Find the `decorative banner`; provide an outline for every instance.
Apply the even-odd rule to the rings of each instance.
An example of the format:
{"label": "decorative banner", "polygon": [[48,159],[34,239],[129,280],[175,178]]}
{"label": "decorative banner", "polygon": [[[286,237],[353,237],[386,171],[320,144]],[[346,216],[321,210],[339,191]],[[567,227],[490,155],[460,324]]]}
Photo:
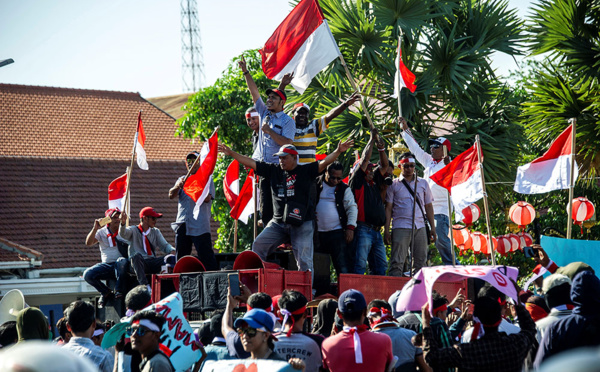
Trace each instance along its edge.
{"label": "decorative banner", "polygon": [[279,372],[298,372],[289,363],[281,361],[267,360],[250,360],[229,360],[213,361],[215,360],[206,361],[202,368],[202,372]]}
{"label": "decorative banner", "polygon": [[[156,303],[146,307],[143,311],[150,310],[161,314],[166,318],[166,322],[162,329],[161,344],[161,350],[169,356],[172,364],[177,372],[182,372],[187,370],[200,358],[201,354],[200,348],[195,342],[195,338],[193,330],[183,314],[183,301],[181,295],[176,292]],[[125,333],[125,329],[130,325],[131,318],[123,318],[120,323],[111,328],[105,335],[102,342],[102,348],[106,349],[116,344]]]}
{"label": "decorative banner", "polygon": [[431,296],[434,283],[438,280],[450,282],[459,281],[465,278],[477,278],[486,281],[510,298],[517,299],[518,294],[510,279],[517,280],[518,272],[518,268],[514,267],[500,266],[438,266],[423,268],[403,287],[396,306],[396,311],[415,311],[420,310],[423,305],[428,301],[430,310],[434,309]]}
{"label": "decorative banner", "polygon": [[530,204],[524,201],[520,201],[510,207],[509,213],[510,219],[522,229],[527,225],[531,223],[535,219],[536,213],[534,207]]}

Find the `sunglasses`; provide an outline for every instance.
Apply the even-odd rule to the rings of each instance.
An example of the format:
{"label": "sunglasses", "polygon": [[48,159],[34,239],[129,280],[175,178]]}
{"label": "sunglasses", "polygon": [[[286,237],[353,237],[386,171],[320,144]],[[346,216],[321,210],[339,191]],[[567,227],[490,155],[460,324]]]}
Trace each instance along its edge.
{"label": "sunglasses", "polygon": [[142,337],[148,332],[155,332],[147,329],[148,328],[142,327],[137,327],[135,328],[131,327],[127,327],[126,330],[126,334],[128,338],[130,338],[134,335],[136,334],[140,337]]}
{"label": "sunglasses", "polygon": [[249,327],[245,328],[239,328],[235,331],[239,334],[237,335],[243,336],[241,335],[246,334],[247,337],[252,338],[256,336],[258,332],[262,332],[254,328]]}
{"label": "sunglasses", "polygon": [[415,164],[404,164],[403,163],[402,168],[414,168],[415,166]]}
{"label": "sunglasses", "polygon": [[435,145],[431,145],[430,148],[432,149],[436,149],[441,147],[441,145],[437,144]]}

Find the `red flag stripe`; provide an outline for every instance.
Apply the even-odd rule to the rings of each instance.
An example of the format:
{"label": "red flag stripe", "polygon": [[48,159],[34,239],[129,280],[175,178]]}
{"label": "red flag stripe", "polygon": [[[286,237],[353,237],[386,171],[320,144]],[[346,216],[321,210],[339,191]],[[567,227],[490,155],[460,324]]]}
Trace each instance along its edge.
{"label": "red flag stripe", "polygon": [[431,176],[430,179],[442,187],[446,188],[450,193],[452,186],[464,183],[479,167],[479,163],[477,153],[477,144],[475,144],[464,152],[459,155],[443,168]]}
{"label": "red flag stripe", "polygon": [[573,125],[570,125],[553,141],[549,149],[539,158],[535,159],[531,164],[557,158],[560,156],[572,154],[572,133]]}
{"label": "red flag stripe", "polygon": [[225,176],[223,180],[224,192],[226,199],[232,209],[235,204],[235,202],[238,197],[239,187],[237,192],[231,189],[231,185],[237,180],[239,183],[239,165],[238,161],[234,159],[230,164],[227,169]]}
{"label": "red flag stripe", "polygon": [[216,130],[215,133],[209,138],[208,143],[209,151],[197,172],[188,178],[184,186],[184,192],[196,202],[198,201],[208,183],[208,181],[214,170],[217,158],[217,152],[218,136]]}
{"label": "red flag stripe", "polygon": [[108,200],[115,200],[120,199],[124,197],[126,193],[127,183],[127,173],[126,173],[111,182],[108,187]]}
{"label": "red flag stripe", "polygon": [[407,89],[413,93],[415,92],[417,87],[414,83],[415,79],[415,75],[409,70],[403,62],[402,58],[402,54],[400,48],[398,50],[399,64],[398,68],[401,74],[401,77]]}
{"label": "red flag stripe", "polygon": [[248,174],[238,197],[235,203],[230,212],[230,216],[236,220],[239,218],[248,203],[252,199],[253,193],[254,171],[255,170],[251,169]]}
{"label": "red flag stripe", "polygon": [[145,143],[146,137],[142,122],[141,116],[141,112],[139,112],[138,115],[138,124],[137,128],[138,136],[138,142],[143,148]]}

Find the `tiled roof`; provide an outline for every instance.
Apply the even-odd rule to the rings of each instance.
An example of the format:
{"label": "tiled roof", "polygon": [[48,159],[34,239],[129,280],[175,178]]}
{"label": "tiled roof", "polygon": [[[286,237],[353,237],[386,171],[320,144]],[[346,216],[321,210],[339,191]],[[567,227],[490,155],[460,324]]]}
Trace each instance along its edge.
{"label": "tiled roof", "polygon": [[145,149],[149,160],[169,160],[182,159],[193,149],[199,149],[199,144],[192,145],[189,139],[174,136],[176,126],[175,119],[135,93],[0,84],[0,156],[41,156],[106,158],[115,159],[128,159],[132,150],[137,121],[138,112],[142,109],[142,119],[147,139]]}
{"label": "tiled roof", "polygon": [[[0,237],[43,253],[42,269],[91,266],[101,260],[98,246],[89,247],[85,246],[85,238],[92,227],[94,219],[102,217],[107,207],[107,189],[110,182],[125,172],[129,161],[100,159],[74,159],[43,157],[1,157],[0,162],[0,192],[2,203],[0,210]],[[141,208],[150,205],[165,216],[156,224],[169,243],[174,245],[174,234],[170,226],[177,214],[177,199],[170,200],[167,193],[179,176],[184,175],[185,167],[182,161],[149,161],[149,170],[145,171],[135,168],[132,175],[131,196],[132,225],[138,223],[137,214]],[[211,227],[214,242],[216,235],[217,224],[213,222]]]}
{"label": "tiled roof", "polygon": [[181,109],[187,102],[190,96],[195,93],[185,93],[183,94],[150,98],[146,99],[176,119],[179,119],[184,116],[186,112]]}

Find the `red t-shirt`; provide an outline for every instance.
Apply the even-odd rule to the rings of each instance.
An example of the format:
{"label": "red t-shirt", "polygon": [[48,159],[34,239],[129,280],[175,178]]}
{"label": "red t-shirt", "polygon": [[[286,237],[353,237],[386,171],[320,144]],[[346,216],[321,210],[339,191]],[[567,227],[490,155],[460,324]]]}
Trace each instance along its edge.
{"label": "red t-shirt", "polygon": [[361,343],[361,348],[363,360],[363,364],[356,364],[355,359],[354,344],[353,335],[345,332],[340,333],[325,339],[322,345],[323,363],[323,367],[333,372],[340,371],[363,371],[384,372],[387,366],[393,359],[392,345],[390,337],[385,334],[380,334],[369,331],[361,331],[359,335]]}

